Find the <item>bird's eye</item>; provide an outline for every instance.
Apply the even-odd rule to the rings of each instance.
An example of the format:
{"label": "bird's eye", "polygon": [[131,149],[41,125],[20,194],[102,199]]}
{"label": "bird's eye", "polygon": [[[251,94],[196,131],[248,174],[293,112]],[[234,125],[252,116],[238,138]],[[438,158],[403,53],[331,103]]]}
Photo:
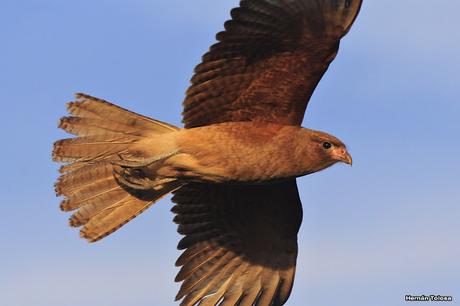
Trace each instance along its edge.
{"label": "bird's eye", "polygon": [[322,144],[324,149],[326,149],[326,150],[331,148],[332,146],[333,145],[329,142],[323,142],[323,144]]}

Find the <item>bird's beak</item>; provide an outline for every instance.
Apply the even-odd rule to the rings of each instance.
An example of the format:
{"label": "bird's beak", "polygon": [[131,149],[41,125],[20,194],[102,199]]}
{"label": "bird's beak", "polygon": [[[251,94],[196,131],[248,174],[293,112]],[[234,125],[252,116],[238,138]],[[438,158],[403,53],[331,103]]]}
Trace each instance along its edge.
{"label": "bird's beak", "polygon": [[352,157],[348,152],[344,152],[346,153],[342,156],[341,161],[351,166],[352,166],[353,160],[352,161]]}

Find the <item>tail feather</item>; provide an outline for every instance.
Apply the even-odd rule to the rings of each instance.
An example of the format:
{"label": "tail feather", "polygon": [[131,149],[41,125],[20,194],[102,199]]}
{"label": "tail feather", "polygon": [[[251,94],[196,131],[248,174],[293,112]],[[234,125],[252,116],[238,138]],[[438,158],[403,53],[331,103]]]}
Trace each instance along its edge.
{"label": "tail feather", "polygon": [[[121,160],[123,156],[134,156],[141,159],[148,158],[155,161],[155,156],[148,156],[154,152],[162,152],[166,158],[171,148],[161,146],[152,150],[139,151],[143,146],[141,142],[145,140],[150,144],[155,144],[151,137],[159,137],[163,134],[178,131],[177,127],[139,115],[114,105],[106,101],[82,94],[77,94],[77,101],[68,104],[68,111],[72,116],[62,118],[58,126],[69,133],[76,135],[76,138],[59,140],[54,145],[52,157],[54,161],[69,163],[61,167],[60,172],[64,174],[58,179],[55,185],[56,195],[65,197],[60,206],[63,211],[77,211],[70,217],[70,225],[76,227],[84,226],[80,232],[81,236],[92,242],[103,238],[116,230],[134,218],[158,200],[172,191],[181,187],[182,183],[172,179],[154,188],[134,189],[121,183],[116,177],[114,173],[115,164]],[[161,160],[162,154],[157,161]]]}
{"label": "tail feather", "polygon": [[86,224],[91,218],[104,211],[110,212],[109,208],[117,205],[130,197],[129,193],[128,193],[119,186],[117,186],[110,189],[102,191],[94,196],[89,198],[84,201],[85,204],[75,213],[71,216],[70,220],[70,225],[74,227],[78,227]]}
{"label": "tail feather", "polygon": [[69,197],[62,201],[61,208],[66,211],[71,211],[80,208],[80,215],[84,210],[88,210],[89,206],[90,207],[97,210],[100,205],[104,205],[108,201],[112,200],[120,195],[126,194],[126,192],[115,182],[109,178],[100,182],[95,182],[94,184],[87,187],[74,196]]}
{"label": "tail feather", "polygon": [[139,114],[124,109],[104,100],[95,98],[81,93],[76,94],[77,101],[68,103],[68,112],[76,117],[95,118],[105,120],[108,118],[112,121],[129,127],[134,127],[140,129],[145,129],[157,132],[158,133],[165,133],[178,130],[179,128],[169,124],[143,116]]}
{"label": "tail feather", "polygon": [[87,166],[87,163],[85,162],[74,162],[72,163],[66,164],[61,166],[58,171],[62,174],[65,174],[77,171],[78,170]]}
{"label": "tail feather", "polygon": [[118,137],[114,138],[108,138],[105,136],[86,136],[77,138],[59,140],[54,144],[53,157],[52,155],[54,161],[63,162],[86,161],[112,160],[116,160],[118,155],[123,152],[127,151],[129,147],[135,143],[137,139],[133,138]]}
{"label": "tail feather", "polygon": [[99,135],[121,135],[119,134],[134,136],[140,131],[135,128],[125,125],[112,122],[106,120],[102,120],[98,118],[88,118],[74,117],[70,116],[61,118],[60,122],[58,127],[62,129],[71,134],[80,136]]}
{"label": "tail feather", "polygon": [[61,195],[70,196],[78,194],[80,189],[92,184],[97,181],[103,180],[111,177],[113,172],[111,164],[104,162],[99,162],[97,163],[84,165],[77,169],[72,171],[67,172],[59,178],[55,184],[55,190],[57,195]]}
{"label": "tail feather", "polygon": [[140,214],[157,201],[169,193],[180,188],[182,184],[176,181],[165,185],[164,188],[157,191],[151,190],[147,193],[143,194],[142,198],[135,197],[130,195],[102,210],[97,214],[91,218],[89,222],[83,227],[80,233],[82,237],[92,242],[99,240],[114,232]]}

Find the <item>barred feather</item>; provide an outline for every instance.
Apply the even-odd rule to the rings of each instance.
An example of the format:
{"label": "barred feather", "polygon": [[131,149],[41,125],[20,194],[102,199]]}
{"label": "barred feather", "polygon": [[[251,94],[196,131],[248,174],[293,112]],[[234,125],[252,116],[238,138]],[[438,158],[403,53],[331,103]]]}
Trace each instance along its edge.
{"label": "barred feather", "polygon": [[106,101],[82,94],[77,94],[77,101],[68,104],[68,111],[72,116],[62,118],[58,127],[78,137],[60,140],[54,144],[52,157],[54,161],[67,162],[59,171],[64,174],[57,180],[55,186],[56,194],[64,196],[60,206],[63,211],[70,211],[77,210],[71,217],[69,221],[71,226],[77,227],[84,226],[81,230],[81,236],[91,242],[101,239],[113,232],[137,216],[162,197],[181,186],[177,181],[169,180],[153,189],[146,189],[138,190],[122,184],[115,177],[115,163],[120,161],[123,156],[135,156],[139,159],[146,158],[159,161],[165,156],[169,156],[168,148],[162,148],[159,141],[155,152],[161,153],[158,158],[149,156],[153,151],[139,151],[142,146],[138,144],[146,140],[155,143],[155,139],[163,134],[178,131],[177,127],[136,114],[114,105]]}

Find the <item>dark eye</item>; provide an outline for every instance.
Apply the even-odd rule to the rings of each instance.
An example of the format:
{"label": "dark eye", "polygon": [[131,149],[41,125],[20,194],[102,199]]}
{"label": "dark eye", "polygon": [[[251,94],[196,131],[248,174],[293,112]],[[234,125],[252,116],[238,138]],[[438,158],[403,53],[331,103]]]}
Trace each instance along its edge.
{"label": "dark eye", "polygon": [[322,144],[324,149],[326,149],[326,150],[331,148],[332,146],[333,145],[329,142],[323,142],[323,144]]}

